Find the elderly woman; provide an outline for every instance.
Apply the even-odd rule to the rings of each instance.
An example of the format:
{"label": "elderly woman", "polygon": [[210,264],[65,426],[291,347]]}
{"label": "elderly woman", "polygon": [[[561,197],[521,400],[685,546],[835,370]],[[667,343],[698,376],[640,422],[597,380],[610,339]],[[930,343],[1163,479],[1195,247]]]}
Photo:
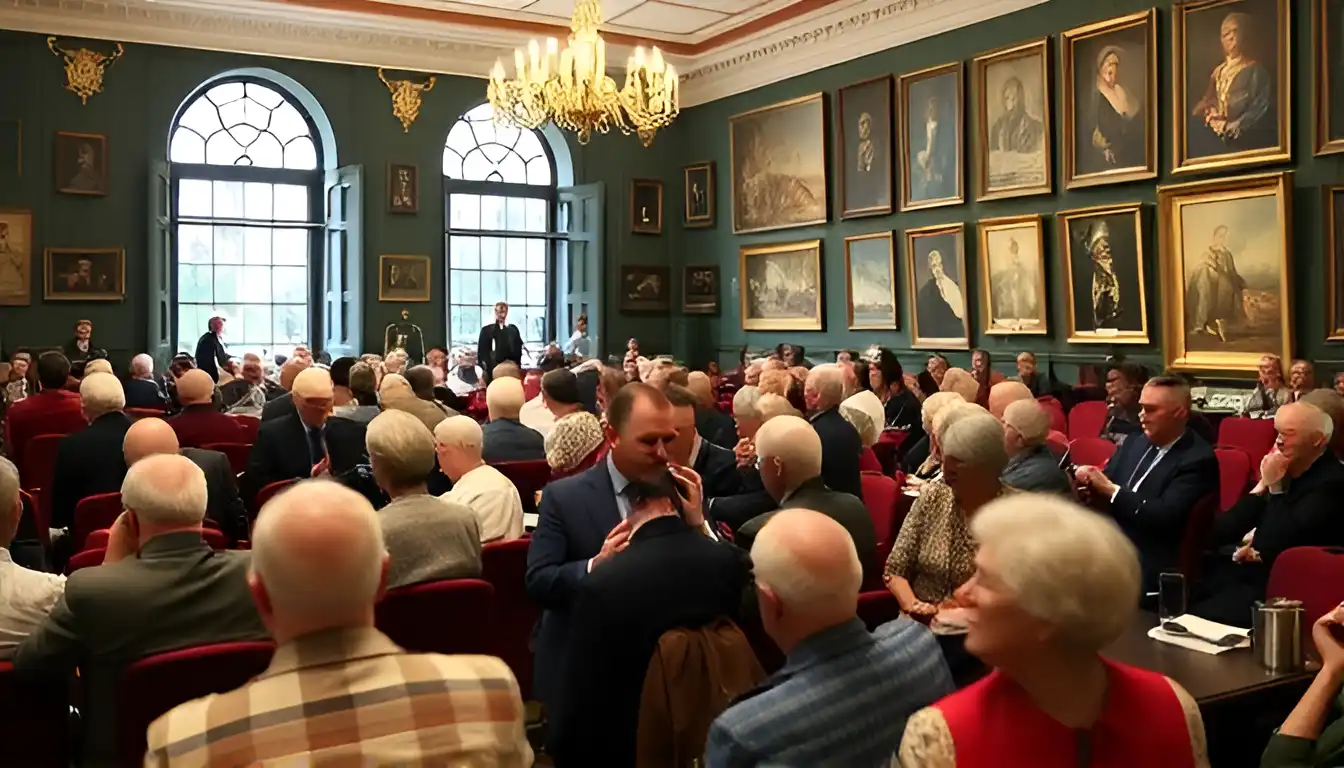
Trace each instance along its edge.
{"label": "elderly woman", "polygon": [[979,382],[966,370],[958,368],[951,368],[946,372],[938,391],[949,392],[954,392],[962,397],[965,402],[976,403],[980,387]]}
{"label": "elderly woman", "polygon": [[758,387],[762,394],[770,394],[787,397],[789,392],[795,385],[795,380],[786,369],[764,370],[760,377]]}
{"label": "elderly woman", "polygon": [[1285,381],[1282,359],[1276,355],[1268,354],[1261,357],[1258,366],[1257,384],[1243,405],[1241,415],[1262,418],[1271,418],[1279,407],[1289,402],[1291,391]]}
{"label": "elderly woman", "polygon": [[1045,442],[1050,429],[1050,418],[1044,407],[1033,399],[1011,402],[1004,410],[1003,417],[1005,447],[1009,461],[1000,479],[1004,484],[1017,490],[1068,495],[1072,489],[1066,473],[1059,465],[1059,461],[1049,450]]}
{"label": "elderly woman", "polygon": [[[884,405],[884,428],[913,432],[920,432],[920,400],[908,386],[898,358],[889,349],[877,348],[869,358],[869,370],[868,374],[870,387]],[[912,434],[908,439],[917,440],[919,435]]]}
{"label": "elderly woman", "polygon": [[761,394],[757,386],[745,385],[734,394],[732,405],[732,414],[739,440],[733,450],[739,467],[750,465],[755,461],[754,438],[763,420],[758,409],[758,402]]}
{"label": "elderly woman", "polygon": [[1114,522],[1058,497],[1022,494],[987,504],[970,524],[971,536],[979,545],[973,576],[957,592],[966,628],[964,649],[994,669],[987,677],[914,714],[907,723],[899,754],[899,764],[908,768],[948,768],[992,765],[996,768],[1089,765],[1201,768],[1209,766],[1202,721],[1194,700],[1179,685],[1161,675],[1105,659],[1099,652],[1127,629],[1133,617],[1141,578],[1136,550]]}
{"label": "elderly woman", "polygon": [[757,409],[760,415],[761,424],[776,416],[785,415],[803,416],[800,412],[793,406],[787,398],[774,394],[762,392],[757,402]]}
{"label": "elderly woman", "polygon": [[38,390],[35,384],[35,368],[32,364],[32,359],[30,354],[26,352],[19,352],[12,357],[8,377],[4,387],[3,401],[2,405],[7,406],[24,399]]}
{"label": "elderly woman", "polygon": [[966,404],[957,393],[949,392],[935,392],[922,403],[921,416],[921,424],[924,436],[905,453],[905,467],[907,475],[924,479],[932,477],[939,469],[940,459],[934,449],[932,437],[934,433],[934,421],[939,412],[950,406]]}
{"label": "elderly woman", "polygon": [[840,414],[853,426],[860,436],[863,447],[868,449],[878,442],[883,431],[883,423],[885,419],[885,411],[882,403],[872,391],[858,391],[842,401],[839,407]]}

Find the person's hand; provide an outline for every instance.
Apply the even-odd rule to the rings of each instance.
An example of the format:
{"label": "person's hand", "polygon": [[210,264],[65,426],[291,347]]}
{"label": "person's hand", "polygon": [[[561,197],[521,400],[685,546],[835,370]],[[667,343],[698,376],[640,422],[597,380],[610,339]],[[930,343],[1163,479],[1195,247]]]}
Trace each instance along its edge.
{"label": "person's hand", "polygon": [[1323,670],[1337,677],[1344,675],[1344,646],[1334,632],[1334,627],[1344,625],[1344,603],[1314,622],[1312,629],[1312,636],[1314,644],[1321,658]]}
{"label": "person's hand", "polygon": [[127,511],[123,511],[118,517],[111,528],[103,562],[104,564],[118,562],[138,553],[139,544],[138,535],[138,527],[132,515]]}
{"label": "person's hand", "polygon": [[1074,476],[1081,486],[1085,486],[1103,497],[1108,498],[1116,491],[1116,486],[1109,480],[1101,469],[1093,466],[1084,466],[1078,468]]}
{"label": "person's hand", "polygon": [[591,561],[591,568],[595,568],[616,554],[622,551],[627,547],[631,531],[631,527],[628,518],[616,525],[608,534],[599,552]]}
{"label": "person's hand", "polygon": [[671,474],[678,487],[678,493],[681,498],[683,519],[692,527],[700,527],[705,521],[704,511],[703,484],[701,477],[689,467],[671,462],[668,467]]}
{"label": "person's hand", "polygon": [[321,476],[330,474],[330,461],[329,457],[324,456],[323,459],[314,466],[311,472],[311,477],[316,478]]}
{"label": "person's hand", "polygon": [[755,459],[755,449],[754,442],[748,438],[741,438],[735,446],[733,450],[739,467],[746,466],[752,463]]}
{"label": "person's hand", "polygon": [[908,612],[912,617],[922,621],[926,621],[933,618],[938,612],[938,606],[927,602],[917,600],[910,608]]}
{"label": "person's hand", "polygon": [[1250,544],[1246,544],[1239,547],[1235,550],[1232,558],[1234,563],[1256,563],[1261,562],[1260,555]]}
{"label": "person's hand", "polygon": [[1264,456],[1260,464],[1261,476],[1260,486],[1266,489],[1278,485],[1285,477],[1289,462],[1288,458],[1276,449]]}

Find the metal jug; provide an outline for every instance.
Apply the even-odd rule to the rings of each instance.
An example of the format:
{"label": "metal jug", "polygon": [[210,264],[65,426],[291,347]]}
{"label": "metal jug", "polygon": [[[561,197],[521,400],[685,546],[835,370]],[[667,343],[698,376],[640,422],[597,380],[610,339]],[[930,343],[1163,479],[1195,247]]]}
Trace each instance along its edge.
{"label": "metal jug", "polygon": [[1302,641],[1302,619],[1304,610],[1302,602],[1283,598],[1273,598],[1265,602],[1255,601],[1253,610],[1252,650],[1257,660],[1269,671],[1278,673],[1299,671],[1303,669]]}

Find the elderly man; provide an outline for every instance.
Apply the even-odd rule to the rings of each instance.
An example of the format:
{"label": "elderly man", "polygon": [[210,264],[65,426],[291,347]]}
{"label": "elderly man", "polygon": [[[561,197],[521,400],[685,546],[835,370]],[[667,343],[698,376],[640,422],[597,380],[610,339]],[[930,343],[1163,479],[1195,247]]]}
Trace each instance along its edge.
{"label": "elderly man", "polygon": [[1315,388],[1315,381],[1314,366],[1310,361],[1302,359],[1292,360],[1288,381],[1288,385],[1290,389],[1289,402],[1297,402],[1303,399],[1305,395]]}
{"label": "elderly man", "polygon": [[154,376],[154,361],[151,355],[141,353],[132,358],[129,369],[130,376],[124,383],[126,407],[165,410],[168,406],[168,397]]}
{"label": "elderly man", "polygon": [[489,384],[486,390],[486,397],[489,420],[483,430],[483,458],[489,462],[534,461],[546,459],[544,439],[541,433],[525,426],[519,421],[519,413],[524,404],[524,390],[520,380],[510,377],[498,377]]}
{"label": "elderly man", "polygon": [[[512,481],[483,460],[483,429],[472,419],[465,416],[454,416],[439,423],[434,433],[438,464],[443,473],[454,485],[450,491],[440,496],[442,500],[468,508],[478,521],[480,543],[521,538],[524,532],[523,505],[517,488]],[[490,383],[490,388],[513,381],[509,379],[498,379]]]}
{"label": "elderly man", "polygon": [[258,518],[253,541],[253,566],[246,579],[258,611],[279,645],[267,671],[238,689],[179,705],[155,721],[148,730],[147,766],[236,764],[246,762],[303,765],[322,763],[460,765],[481,761],[500,766],[530,766],[533,756],[524,732],[524,709],[515,677],[501,660],[486,656],[449,656],[407,653],[374,628],[374,605],[383,594],[389,565],[377,517],[367,500],[335,483],[308,481],[272,499]]}
{"label": "elderly man", "polygon": [[448,415],[441,408],[416,396],[408,380],[400,374],[388,373],[382,379],[379,389],[381,404],[384,410],[398,410],[409,414],[420,420],[427,430],[431,431]]}
{"label": "elderly man", "polygon": [[8,460],[0,456],[0,583],[5,587],[0,592],[0,660],[9,660],[20,643],[40,625],[64,591],[65,577],[28,569],[18,565],[11,559],[9,548],[15,537],[23,511],[18,469]]}
{"label": "elderly man", "polygon": [[1006,381],[995,384],[990,389],[986,408],[996,419],[1003,420],[1005,410],[1010,404],[1021,401],[1034,401],[1034,397],[1028,387],[1020,382],[1012,381]]}
{"label": "elderly man", "polygon": [[697,397],[696,415],[696,429],[701,438],[723,448],[731,449],[736,444],[738,437],[736,433],[732,417],[720,411],[715,404],[712,383],[707,373],[699,371],[693,371],[688,374],[686,387]]}
{"label": "elderly man", "polygon": [[461,504],[434,497],[427,492],[427,479],[435,464],[435,437],[416,417],[400,411],[386,411],[369,423],[366,438],[370,464],[375,480],[392,501],[378,512],[387,548],[392,557],[386,585],[391,589],[431,581],[478,577],[481,572],[481,539],[477,521],[471,510]]}
{"label": "elderly man", "polygon": [[1010,402],[999,419],[1003,426],[1005,448],[1009,460],[1000,477],[1003,484],[1017,490],[1069,494],[1071,489],[1067,474],[1059,465],[1059,460],[1050,451],[1045,442],[1050,429],[1050,419],[1046,409],[1033,399]]}
{"label": "elderly man", "polygon": [[1139,425],[1139,396],[1148,378],[1147,369],[1136,363],[1125,362],[1111,365],[1107,372],[1105,386],[1107,409],[1107,418],[1099,436],[1120,446],[1129,436],[1142,431]]}
{"label": "elderly man", "polygon": [[456,416],[457,412],[436,400],[434,394],[434,371],[426,365],[418,365],[412,367],[405,373],[405,377],[416,397],[421,400],[430,404],[438,410],[445,416]]}
{"label": "elderly man", "polygon": [[725,768],[765,765],[885,765],[900,744],[906,721],[912,714],[953,691],[953,681],[936,638],[924,627],[904,615],[870,633],[856,614],[863,569],[851,537],[841,525],[820,512],[797,508],[779,512],[764,526],[751,549],[757,599],[764,630],[788,657],[785,666],[756,690],[740,698],[714,721],[708,734],[707,765]]}
{"label": "elderly man", "polygon": [[65,593],[39,629],[22,643],[14,660],[16,670],[26,676],[49,676],[52,685],[65,685],[66,677],[78,667],[86,696],[82,712],[85,724],[84,765],[115,765],[115,700],[127,665],[156,652],[218,642],[266,639],[267,633],[248,594],[246,584],[247,552],[213,552],[200,535],[207,504],[207,484],[199,467],[183,456],[157,455],[140,460],[127,473],[120,490],[125,511],[113,526],[103,565],[78,571],[67,581]]}
{"label": "elderly man", "polygon": [[182,407],[182,411],[170,419],[169,424],[177,435],[180,446],[199,447],[208,443],[241,441],[242,430],[238,421],[218,411],[214,405],[215,385],[207,373],[199,369],[192,369],[184,373],[177,381],[178,400]]}
{"label": "elderly man", "polygon": [[322,464],[327,455],[324,435],[334,396],[333,386],[328,372],[318,368],[306,368],[295,377],[290,395],[296,412],[270,421],[263,420],[253,448],[249,455],[243,488],[244,499],[252,499],[260,489],[271,483],[286,480],[311,477],[316,466]]}
{"label": "elderly man", "polygon": [[237,413],[259,417],[263,414],[264,408],[269,400],[281,397],[287,397],[285,390],[278,384],[266,378],[264,365],[258,356],[248,353],[243,358],[240,377],[220,387],[221,404],[231,413]]}
{"label": "elderly man", "polygon": [[824,364],[814,368],[808,373],[804,388],[804,397],[810,422],[826,449],[823,457],[821,474],[826,486],[834,491],[849,493],[862,499],[859,463],[862,450],[862,443],[857,431],[841,414],[839,407],[844,398],[844,373],[837,364]]}
{"label": "elderly man", "polygon": [[58,529],[69,528],[73,523],[75,506],[84,498],[97,494],[115,492],[121,487],[126,471],[121,449],[124,438],[131,422],[124,412],[124,394],[120,381],[111,374],[97,373],[85,377],[80,384],[80,399],[83,413],[89,424],[84,430],[67,435],[59,444],[51,486],[51,527]]}
{"label": "elderly man", "polygon": [[737,469],[736,459],[732,451],[704,440],[696,428],[696,411],[700,401],[690,390],[675,384],[668,384],[664,391],[674,409],[674,422],[678,433],[677,437],[669,447],[669,458],[678,463],[692,468],[700,476],[705,499],[711,499],[736,495],[743,491],[743,480]]}
{"label": "elderly man", "polygon": [[221,531],[235,541],[248,539],[248,521],[243,503],[239,496],[235,474],[226,455],[221,452],[192,447],[181,448],[176,434],[168,422],[158,418],[142,418],[133,423],[124,437],[123,454],[127,468],[152,455],[175,454],[185,456],[198,466],[205,475],[208,489],[207,518],[214,521]]}

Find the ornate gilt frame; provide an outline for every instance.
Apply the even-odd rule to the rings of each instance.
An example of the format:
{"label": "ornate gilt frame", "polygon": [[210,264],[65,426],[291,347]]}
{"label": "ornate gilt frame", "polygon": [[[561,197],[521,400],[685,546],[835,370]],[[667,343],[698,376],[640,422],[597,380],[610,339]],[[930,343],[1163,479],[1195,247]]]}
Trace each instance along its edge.
{"label": "ornate gilt frame", "polygon": [[[957,61],[901,75],[898,80],[897,107],[899,138],[897,152],[900,158],[900,196],[899,211],[908,211],[963,204],[966,198],[965,115],[965,68],[963,62]],[[912,202],[910,185],[911,173],[909,157],[910,138],[908,120],[910,89],[914,83],[942,76],[949,73],[956,74],[955,126],[956,170],[956,196]]]}
{"label": "ornate gilt frame", "polygon": [[[824,286],[825,282],[822,261],[823,240],[819,239],[783,243],[740,246],[739,251],[740,318],[743,331],[824,331],[825,307]],[[813,318],[809,320],[773,320],[761,318],[753,319],[748,318],[748,302],[746,293],[748,289],[747,260],[753,256],[802,251],[812,251],[814,258],[814,267],[818,280],[817,291],[818,299]]]}
{"label": "ornate gilt frame", "polygon": [[919,332],[917,299],[919,287],[916,279],[915,256],[916,252],[915,245],[916,240],[923,237],[950,234],[954,236],[957,250],[955,257],[962,285],[963,298],[966,299],[968,280],[965,261],[965,223],[955,223],[929,226],[905,230],[905,246],[907,281],[912,298],[910,302],[911,344],[913,349],[961,350],[970,349],[970,324],[969,319],[970,301],[967,300],[963,320],[963,338],[922,337]]}
{"label": "ornate gilt frame", "polygon": [[[1043,217],[1040,213],[984,219],[977,222],[977,272],[979,279],[979,310],[982,322],[982,334],[992,336],[1049,335],[1049,296],[1046,290],[1045,278],[1047,245]],[[1022,230],[1033,227],[1039,246],[1036,286],[1040,305],[1039,326],[1027,328],[1010,328],[995,326],[991,309],[991,278],[989,264],[988,236],[991,231]]]}
{"label": "ornate gilt frame", "polygon": [[[1344,137],[1330,139],[1330,108],[1331,102],[1328,45],[1330,36],[1326,33],[1328,18],[1328,4],[1334,0],[1313,0],[1312,36],[1313,40],[1314,101],[1313,106],[1315,130],[1314,139],[1315,155],[1324,155],[1344,152]],[[1344,132],[1344,126],[1339,127]]]}
{"label": "ornate gilt frame", "polygon": [[[1115,205],[1105,205],[1057,212],[1056,217],[1058,225],[1059,242],[1063,243],[1063,275],[1067,289],[1067,312],[1068,344],[1149,344],[1150,340],[1147,318],[1147,287],[1144,263],[1145,259],[1143,229],[1143,204],[1138,202]],[[1070,236],[1068,225],[1073,220],[1130,213],[1134,221],[1141,325],[1141,331],[1116,331],[1112,334],[1095,331],[1078,331],[1074,306],[1075,296],[1073,278],[1073,240]]]}
{"label": "ornate gilt frame", "polygon": [[1339,281],[1344,275],[1340,275],[1339,257],[1340,249],[1344,244],[1339,242],[1336,236],[1337,227],[1344,224],[1336,215],[1335,196],[1344,196],[1344,186],[1328,186],[1323,188],[1323,200],[1326,229],[1325,235],[1328,288],[1327,286],[1326,319],[1327,341],[1344,341],[1344,323],[1337,323],[1336,319],[1340,316],[1341,303],[1344,299],[1340,294]]}
{"label": "ornate gilt frame", "polygon": [[[715,226],[717,205],[716,194],[716,164],[712,161],[689,164],[683,167],[683,228],[709,228]],[[692,216],[690,210],[691,202],[690,198],[691,172],[705,170],[707,182],[706,189],[708,204],[708,211],[707,215],[699,217]]]}
{"label": "ornate gilt frame", "polygon": [[[731,116],[729,122],[730,157],[729,162],[730,186],[730,216],[733,234],[744,234],[827,224],[829,220],[830,209],[829,188],[829,177],[826,170],[827,160],[826,143],[827,135],[826,126],[827,112],[825,91],[811,94],[742,112]],[[733,136],[733,123],[739,119],[816,101],[822,144],[819,151],[822,162],[823,190],[823,214],[821,218],[809,221],[752,228],[738,228],[737,213],[737,183],[736,148]]]}
{"label": "ornate gilt frame", "polygon": [[[847,237],[844,239],[845,257],[846,299],[846,315],[848,330],[899,330],[899,322],[900,310],[898,297],[894,239],[891,230]],[[891,279],[893,311],[889,322],[874,324],[856,324],[854,317],[853,290],[853,278],[851,268],[851,244],[857,241],[885,239],[888,253],[888,273]]]}
{"label": "ornate gilt frame", "polygon": [[[975,93],[977,101],[976,142],[975,158],[977,201],[985,201],[1048,194],[1053,193],[1054,166],[1053,159],[1052,102],[1053,88],[1051,74],[1049,36],[997,49],[976,57],[973,61]],[[1040,55],[1043,92],[1042,106],[1043,150],[1045,165],[1045,181],[1042,185],[1013,187],[996,190],[989,189],[988,150],[989,136],[986,71],[991,64],[1006,60]]]}
{"label": "ornate gilt frame", "polygon": [[[126,267],[125,249],[121,248],[59,248],[49,247],[44,249],[43,260],[43,273],[44,301],[110,301],[119,302],[124,300],[126,287],[125,275]],[[109,253],[118,254],[119,274],[118,281],[120,290],[114,293],[83,293],[53,294],[51,276],[51,257],[56,254],[106,254]]]}

